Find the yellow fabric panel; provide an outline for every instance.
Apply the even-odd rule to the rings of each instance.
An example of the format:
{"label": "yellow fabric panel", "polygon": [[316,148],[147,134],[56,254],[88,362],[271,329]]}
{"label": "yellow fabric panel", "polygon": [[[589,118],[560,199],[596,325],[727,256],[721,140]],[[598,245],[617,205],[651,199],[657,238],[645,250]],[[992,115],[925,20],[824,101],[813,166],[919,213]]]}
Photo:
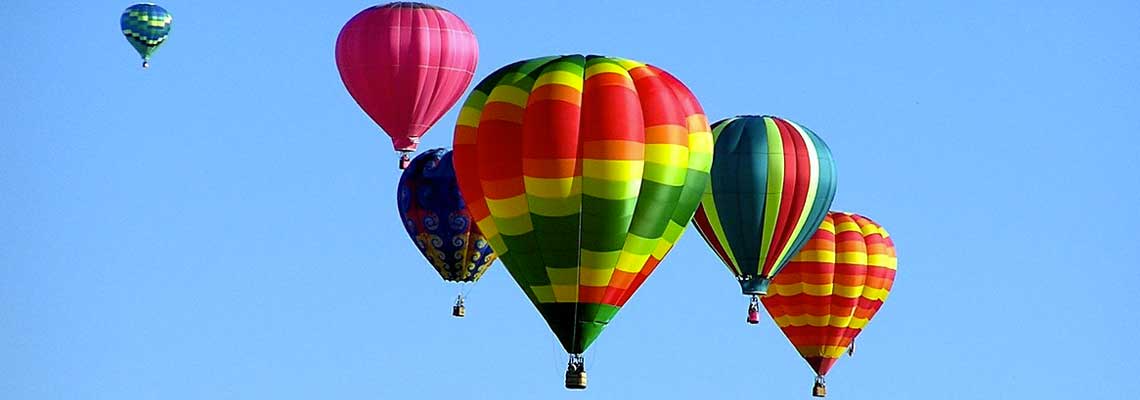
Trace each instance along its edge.
{"label": "yellow fabric panel", "polygon": [[864,252],[839,252],[835,254],[835,262],[838,263],[850,264],[859,265],[863,265],[867,264],[867,254]]}
{"label": "yellow fabric panel", "polygon": [[489,238],[494,236],[498,236],[499,232],[496,225],[495,225],[492,217],[486,217],[477,221],[476,222],[480,230],[484,235],[484,236]]}
{"label": "yellow fabric panel", "polygon": [[529,213],[525,213],[515,217],[495,217],[495,222],[500,231],[501,234],[505,235],[518,236],[533,231],[533,226]]}
{"label": "yellow fabric panel", "polygon": [[580,282],[583,286],[604,287],[608,285],[612,276],[614,269],[612,268],[581,268]]}
{"label": "yellow fabric panel", "polygon": [[502,218],[509,218],[523,215],[528,213],[528,205],[525,193],[504,199],[496,199],[486,198],[486,202],[491,215],[497,219]]}
{"label": "yellow fabric panel", "polygon": [[555,301],[562,303],[564,302],[569,303],[577,302],[578,298],[578,287],[576,284],[568,285],[562,285],[555,284],[551,285],[554,295]]}
{"label": "yellow fabric panel", "polygon": [[820,229],[834,234],[835,232],[835,226],[833,222],[832,222],[830,218],[826,218],[821,225]]}
{"label": "yellow fabric panel", "polygon": [[552,303],[556,301],[556,299],[552,287],[548,285],[544,285],[542,286],[534,286],[530,287],[531,291],[533,292],[539,303]]}
{"label": "yellow fabric panel", "polygon": [[637,273],[641,271],[649,257],[649,254],[636,254],[626,251],[622,251],[616,267],[619,270],[631,273]]}
{"label": "yellow fabric panel", "polygon": [[642,175],[644,171],[644,161],[640,160],[600,160],[586,159],[582,161],[583,165],[582,177],[588,177],[616,181],[638,181],[642,179]]}
{"label": "yellow fabric panel", "polygon": [[623,67],[628,70],[630,70],[645,66],[646,64],[636,61],[622,58],[612,57],[610,58],[616,61]]}
{"label": "yellow fabric panel", "polygon": [[858,224],[853,221],[847,220],[849,221],[843,221],[834,227],[836,229],[835,233],[850,232],[858,232],[862,233],[862,231]]}
{"label": "yellow fabric panel", "polygon": [[834,295],[847,298],[856,298],[863,294],[863,286],[849,286],[830,284],[822,284],[818,285],[805,283],[797,285],[772,285],[769,289],[769,294],[774,293],[783,296],[792,296],[804,293],[815,296],[825,296]]}
{"label": "yellow fabric panel", "polygon": [[897,270],[897,258],[884,254],[869,254],[867,257],[867,265],[887,268]]}
{"label": "yellow fabric panel", "polygon": [[555,285],[576,285],[579,280],[579,268],[554,268],[546,267],[546,273],[551,283]]}
{"label": "yellow fabric panel", "polygon": [[624,82],[624,86],[634,89],[634,84],[627,71],[620,66],[616,64],[604,62],[596,63],[587,68],[585,74],[585,79],[588,79],[596,75],[607,73],[613,73],[622,77]]}
{"label": "yellow fabric panel", "polygon": [[834,251],[826,250],[806,250],[800,252],[795,256],[794,260],[798,261],[809,262],[831,263],[835,261],[836,257],[836,253]]}
{"label": "yellow fabric panel", "polygon": [[819,316],[806,314],[800,315],[789,315],[773,318],[779,327],[796,326],[813,326],[818,327],[829,326],[841,328],[847,328],[862,329],[866,324],[868,320],[863,318],[849,317],[843,318],[833,317],[829,315]]}
{"label": "yellow fabric panel", "polygon": [[866,287],[862,292],[862,297],[872,300],[885,300],[889,292],[888,290],[884,289],[879,289],[871,287]]}
{"label": "yellow fabric panel", "polygon": [[487,103],[496,102],[502,102],[515,105],[521,108],[525,108],[530,93],[518,87],[510,85],[499,85],[492,90],[488,97]]}
{"label": "yellow fabric panel", "polygon": [[797,352],[806,357],[812,357],[816,356],[828,358],[839,358],[847,351],[847,347],[841,346],[816,346],[796,346]]}
{"label": "yellow fabric panel", "polygon": [[579,213],[581,209],[581,196],[576,196],[565,198],[549,198],[527,195],[529,209],[532,214],[551,217],[567,216]]}
{"label": "yellow fabric panel", "polygon": [[556,84],[567,86],[582,92],[583,77],[571,72],[560,70],[553,70],[541,74],[535,83],[534,88],[537,88],[545,85]]}
{"label": "yellow fabric panel", "polygon": [[693,132],[688,135],[689,147],[689,151],[693,153],[708,154],[713,154],[714,142],[711,133],[707,131],[701,132]]}
{"label": "yellow fabric panel", "polygon": [[581,193],[581,179],[578,177],[554,178],[541,178],[524,176],[524,182],[526,193],[535,196],[555,199],[576,196]]}
{"label": "yellow fabric panel", "polygon": [[664,257],[675,244],[684,231],[685,228],[673,221],[669,221],[665,231],[660,240],[658,240],[656,245],[651,254],[651,255],[659,260],[663,259]]}
{"label": "yellow fabric panel", "polygon": [[647,144],[645,147],[645,161],[668,166],[681,167],[687,167],[689,158],[689,151],[687,147],[673,144]]}
{"label": "yellow fabric panel", "polygon": [[834,326],[844,327],[849,326],[854,316],[848,315],[843,316],[832,314],[829,321],[829,325]]}
{"label": "yellow fabric panel", "polygon": [[622,251],[618,250],[605,252],[597,252],[584,249],[580,249],[581,266],[585,268],[607,268],[616,265]]}
{"label": "yellow fabric panel", "polygon": [[[479,127],[480,119],[482,113],[482,109],[471,107],[462,107],[457,120],[457,125],[473,127]],[[470,142],[474,144],[474,141]]]}

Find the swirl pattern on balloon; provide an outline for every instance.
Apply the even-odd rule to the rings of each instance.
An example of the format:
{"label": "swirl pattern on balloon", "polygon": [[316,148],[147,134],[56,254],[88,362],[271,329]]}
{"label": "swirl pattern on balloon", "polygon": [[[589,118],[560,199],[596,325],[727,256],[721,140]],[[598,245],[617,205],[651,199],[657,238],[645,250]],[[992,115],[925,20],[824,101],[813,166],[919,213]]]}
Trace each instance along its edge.
{"label": "swirl pattern on balloon", "polygon": [[451,158],[451,152],[444,149],[432,149],[416,157],[402,175],[397,191],[398,209],[406,230],[425,258],[445,280],[456,282],[475,282],[489,268],[496,256],[477,226],[471,223],[471,217],[459,193]]}

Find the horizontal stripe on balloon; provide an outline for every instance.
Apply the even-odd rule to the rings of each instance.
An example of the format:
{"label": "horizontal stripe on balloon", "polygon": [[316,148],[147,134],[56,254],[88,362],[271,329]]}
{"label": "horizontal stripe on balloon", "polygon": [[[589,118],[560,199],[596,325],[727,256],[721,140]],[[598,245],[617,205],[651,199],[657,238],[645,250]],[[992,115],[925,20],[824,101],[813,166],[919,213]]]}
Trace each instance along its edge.
{"label": "horizontal stripe on balloon", "polygon": [[488,118],[487,112],[497,103],[505,103],[520,108],[525,108],[527,104],[529,93],[519,87],[507,85],[497,87],[490,92],[484,111],[484,119]]}
{"label": "horizontal stripe on balloon", "polygon": [[512,236],[519,236],[527,233],[533,231],[533,226],[529,214],[525,214],[513,217],[502,217],[497,215],[494,217],[494,221],[501,235]]}
{"label": "horizontal stripe on balloon", "polygon": [[830,284],[816,285],[804,284],[798,285],[778,285],[769,288],[769,295],[791,296],[803,293],[818,296],[823,296],[834,295],[843,297],[854,298],[859,297],[863,290],[863,286],[846,286]]}
{"label": "horizontal stripe on balloon", "polygon": [[[582,159],[582,176],[617,181],[634,181],[642,179],[643,173],[645,168],[643,160],[606,160]],[[588,194],[589,189],[588,187],[585,189]]]}
{"label": "horizontal stripe on balloon", "polygon": [[683,168],[687,167],[689,158],[689,152],[686,146],[667,144],[646,144],[645,149],[645,161],[648,163],[654,163],[666,166]]}
{"label": "horizontal stripe on balloon", "polygon": [[556,159],[545,159],[523,158],[523,169],[525,176],[539,178],[568,178],[580,175],[579,159],[566,159],[562,158]]}
{"label": "horizontal stripe on balloon", "polygon": [[647,162],[643,180],[670,186],[683,186],[688,173],[688,169],[655,163]]}
{"label": "horizontal stripe on balloon", "polygon": [[[632,79],[627,70],[617,63],[607,62],[598,62],[588,66],[585,70],[585,79],[587,83],[591,80],[603,76],[610,78],[620,78],[629,82],[629,85],[632,89]],[[610,74],[609,76],[605,76],[605,74]]]}
{"label": "horizontal stripe on balloon", "polygon": [[514,217],[526,214],[528,211],[528,205],[525,193],[502,199],[497,199],[487,198],[487,204],[488,208],[493,216],[497,219]]}
{"label": "horizontal stripe on balloon", "polygon": [[527,176],[523,176],[526,194],[535,196],[554,199],[558,199],[570,197],[576,197],[581,194],[582,186],[582,182],[580,178],[574,177],[546,178]]}
{"label": "horizontal stripe on balloon", "polygon": [[532,96],[540,90],[553,86],[560,86],[576,92],[579,101],[574,103],[579,105],[583,83],[582,76],[578,73],[561,70],[557,70],[544,73],[539,76],[535,83],[535,88],[532,92]]}
{"label": "horizontal stripe on balloon", "polygon": [[612,268],[591,268],[584,266],[581,268],[575,270],[580,270],[580,284],[587,286],[604,287],[608,285],[615,270]]}
{"label": "horizontal stripe on balloon", "polygon": [[585,159],[612,160],[644,160],[646,149],[645,144],[637,141],[623,140],[594,140],[583,143],[582,156]]}
{"label": "horizontal stripe on balloon", "polygon": [[839,357],[848,350],[848,346],[795,346],[797,352],[806,357],[811,356],[820,356],[835,359]]}
{"label": "horizontal stripe on balloon", "polygon": [[647,126],[645,129],[645,143],[650,144],[672,144],[686,151],[686,156],[689,149],[690,133],[685,126],[673,124],[662,124],[664,125]]}
{"label": "horizontal stripe on balloon", "polygon": [[854,317],[846,317],[834,318],[829,315],[822,316],[806,315],[780,316],[772,318],[780,327],[793,326],[815,326],[819,327],[828,326],[836,328],[853,328],[862,329],[867,323],[869,319]]}

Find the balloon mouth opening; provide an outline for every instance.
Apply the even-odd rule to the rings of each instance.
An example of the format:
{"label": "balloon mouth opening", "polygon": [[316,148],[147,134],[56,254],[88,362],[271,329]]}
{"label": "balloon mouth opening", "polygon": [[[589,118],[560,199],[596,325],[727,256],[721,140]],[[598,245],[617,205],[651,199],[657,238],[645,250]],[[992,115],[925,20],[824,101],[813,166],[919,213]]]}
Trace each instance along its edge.
{"label": "balloon mouth opening", "polygon": [[741,278],[740,283],[743,294],[749,296],[763,296],[767,294],[769,285],[771,281],[765,278]]}

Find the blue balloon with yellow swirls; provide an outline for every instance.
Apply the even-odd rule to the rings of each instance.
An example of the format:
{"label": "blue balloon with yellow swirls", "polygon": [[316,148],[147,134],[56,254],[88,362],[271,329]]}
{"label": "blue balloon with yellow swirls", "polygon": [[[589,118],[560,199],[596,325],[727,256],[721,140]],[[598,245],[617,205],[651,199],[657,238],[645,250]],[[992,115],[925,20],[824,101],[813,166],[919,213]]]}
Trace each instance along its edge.
{"label": "blue balloon with yellow swirls", "polygon": [[418,249],[444,280],[456,282],[473,282],[478,280],[494,261],[495,255],[483,234],[473,222],[458,188],[450,150],[439,148],[426,151],[413,159],[400,178],[397,195],[397,202],[401,223]]}

